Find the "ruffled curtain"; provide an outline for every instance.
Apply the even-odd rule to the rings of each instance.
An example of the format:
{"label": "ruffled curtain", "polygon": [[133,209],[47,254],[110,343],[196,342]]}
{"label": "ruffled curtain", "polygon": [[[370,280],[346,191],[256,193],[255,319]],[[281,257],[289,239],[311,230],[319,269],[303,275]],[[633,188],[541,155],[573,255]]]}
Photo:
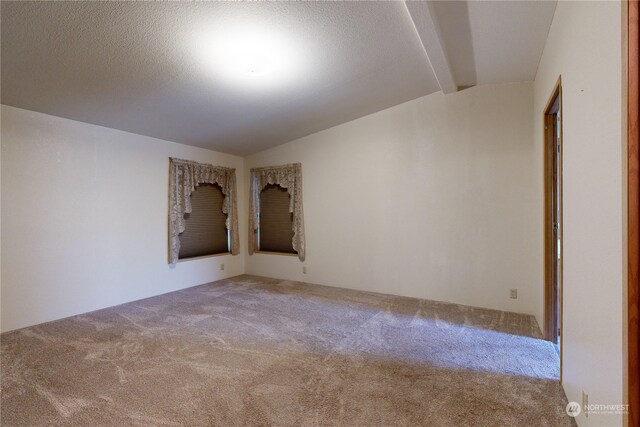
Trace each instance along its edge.
{"label": "ruffled curtain", "polygon": [[251,182],[249,210],[249,255],[254,253],[256,234],[259,226],[260,198],[260,193],[267,185],[276,184],[287,190],[290,196],[290,203],[289,210],[293,215],[293,228],[294,234],[292,242],[294,251],[296,250],[301,261],[305,261],[305,243],[303,209],[301,163],[287,165],[257,168],[251,169]]}
{"label": "ruffled curtain", "polygon": [[170,158],[169,183],[169,251],[168,262],[174,265],[178,260],[180,248],[179,234],[185,230],[185,214],[192,212],[191,199],[191,194],[197,186],[204,183],[217,184],[221,187],[224,196],[222,211],[227,214],[226,227],[230,232],[231,238],[231,255],[237,255],[239,251],[238,220],[237,216],[236,183],[235,169],[199,163],[192,161]]}

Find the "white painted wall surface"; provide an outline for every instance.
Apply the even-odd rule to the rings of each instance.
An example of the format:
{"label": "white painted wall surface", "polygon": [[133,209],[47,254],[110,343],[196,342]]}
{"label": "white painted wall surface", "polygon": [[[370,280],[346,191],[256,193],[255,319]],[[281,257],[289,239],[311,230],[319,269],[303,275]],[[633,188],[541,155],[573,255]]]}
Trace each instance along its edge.
{"label": "white painted wall surface", "polygon": [[[480,86],[449,95],[432,94],[247,157],[245,182],[251,167],[302,162],[308,274],[302,275],[302,263],[295,257],[256,253],[246,258],[246,273],[378,292],[424,298],[533,314],[538,306],[542,290],[542,250],[539,225],[540,205],[536,167],[540,167],[532,138],[532,83]],[[518,288],[518,300],[509,299],[509,288]]]}
{"label": "white painted wall surface", "polygon": [[[167,263],[168,157],[172,156],[237,168],[240,212],[246,212],[242,158],[15,108],[2,105],[1,147],[2,235],[1,298],[2,330],[6,331],[135,300],[240,274],[244,272],[243,255],[211,257],[178,263],[173,269]],[[240,215],[242,251],[246,252],[246,215]],[[225,262],[225,271],[219,271],[219,264]]]}
{"label": "white painted wall surface", "polygon": [[[589,393],[589,404],[623,404],[623,356],[622,351],[623,289],[623,183],[622,99],[621,2],[559,2],[534,84],[534,127],[537,158],[542,165],[543,150],[542,117],[544,109],[559,75],[562,75],[563,92],[564,244],[564,342],[563,384],[569,400],[582,403],[582,391]],[[591,414],[587,419],[583,413],[577,419],[580,426],[622,426],[622,417]],[[537,170],[538,198],[542,197],[542,167]],[[536,214],[537,228],[542,228],[542,212]],[[542,317],[542,299],[537,309],[537,316]]]}

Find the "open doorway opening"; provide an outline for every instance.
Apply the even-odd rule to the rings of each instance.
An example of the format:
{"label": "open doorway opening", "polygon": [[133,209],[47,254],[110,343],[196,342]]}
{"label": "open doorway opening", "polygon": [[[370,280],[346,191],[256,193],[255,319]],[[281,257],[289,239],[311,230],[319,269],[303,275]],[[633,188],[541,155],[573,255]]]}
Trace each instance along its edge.
{"label": "open doorway opening", "polygon": [[562,209],[562,92],[561,79],[558,80],[545,109],[544,118],[545,152],[544,164],[545,176],[545,226],[544,230],[545,238],[545,338],[554,344],[561,360],[561,379],[562,376],[562,249],[563,220]]}

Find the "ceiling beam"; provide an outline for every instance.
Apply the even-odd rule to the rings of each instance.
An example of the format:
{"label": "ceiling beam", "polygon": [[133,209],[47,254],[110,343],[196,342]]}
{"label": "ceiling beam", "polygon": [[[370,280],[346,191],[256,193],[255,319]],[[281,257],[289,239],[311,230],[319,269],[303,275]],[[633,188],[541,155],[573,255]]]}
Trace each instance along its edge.
{"label": "ceiling beam", "polygon": [[440,34],[437,18],[429,1],[404,1],[405,5],[413,22],[416,31],[420,39],[439,85],[443,93],[452,93],[457,91],[458,89],[442,38]]}

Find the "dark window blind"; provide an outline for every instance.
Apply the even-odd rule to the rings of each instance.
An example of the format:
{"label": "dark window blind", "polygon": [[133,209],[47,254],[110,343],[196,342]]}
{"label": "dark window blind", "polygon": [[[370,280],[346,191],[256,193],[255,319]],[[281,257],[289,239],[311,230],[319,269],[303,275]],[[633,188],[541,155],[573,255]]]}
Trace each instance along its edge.
{"label": "dark window blind", "polygon": [[259,232],[259,250],[271,252],[290,253],[296,253],[292,247],[293,231],[293,215],[289,212],[290,196],[286,190],[278,185],[269,185],[262,190],[260,197]]}
{"label": "dark window blind", "polygon": [[186,227],[184,232],[179,235],[180,245],[179,259],[195,257],[229,252],[228,235],[225,223],[227,216],[222,211],[224,197],[221,187],[216,184],[200,184],[191,194],[192,213],[185,214]]}

